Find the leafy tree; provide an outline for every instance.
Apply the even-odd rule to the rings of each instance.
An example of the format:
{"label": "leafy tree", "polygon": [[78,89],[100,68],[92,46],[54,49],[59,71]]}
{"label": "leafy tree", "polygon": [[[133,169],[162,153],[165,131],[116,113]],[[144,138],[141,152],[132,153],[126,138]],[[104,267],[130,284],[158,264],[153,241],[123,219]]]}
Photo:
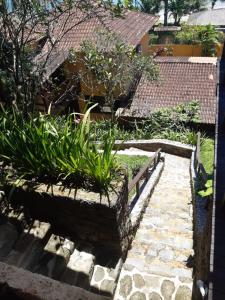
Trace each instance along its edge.
{"label": "leafy tree", "polygon": [[190,1],[188,0],[170,0],[169,5],[169,9],[174,19],[174,25],[179,25],[180,23],[181,18],[185,15],[189,13],[191,8],[190,5]]}
{"label": "leafy tree", "polygon": [[146,12],[144,13],[154,14],[159,13],[159,12],[161,8],[161,1],[155,0],[143,0],[139,1],[139,3],[141,11]]}
{"label": "leafy tree", "polygon": [[196,0],[194,1],[193,2],[192,7],[192,11],[199,11],[205,9],[207,5],[209,2],[209,0]]}
{"label": "leafy tree", "polygon": [[164,26],[168,26],[168,19],[169,13],[173,16],[175,20],[174,24],[178,26],[182,17],[183,16],[192,12],[201,10],[205,8],[208,2],[208,0],[140,0],[138,3],[138,8],[144,12],[154,14],[159,13],[163,5],[164,13]]}
{"label": "leafy tree", "polygon": [[85,67],[83,70],[81,69],[78,75],[80,80],[90,88],[92,84],[95,90],[96,87],[101,87],[102,95],[104,98],[104,105],[109,106],[112,114],[112,120],[114,117],[114,105],[116,100],[121,96],[127,95],[132,87],[138,82],[142,73],[144,72],[149,80],[155,80],[158,76],[158,69],[151,57],[147,57],[137,53],[134,48],[128,46],[119,40],[119,39],[115,34],[104,31],[102,31],[97,34],[95,41],[87,41],[83,43],[81,50],[83,54],[82,57],[78,57],[71,49],[71,61],[83,64]]}
{"label": "leafy tree", "polygon": [[[105,1],[101,0],[97,2],[89,0],[68,0],[63,2],[59,0],[44,1],[34,0],[13,0],[10,5],[8,0],[1,0],[0,3],[0,94],[1,100],[18,110],[22,110],[26,115],[33,112],[35,100],[42,84],[45,73],[46,67],[52,56],[57,50],[58,43],[62,40],[63,36],[76,26],[90,18],[95,17],[100,17],[99,8],[104,7],[113,11],[113,6],[111,1]],[[70,25],[70,21],[73,16],[77,21]],[[78,10],[83,13],[82,17],[77,17]],[[45,44],[44,51],[40,51],[43,47]],[[60,23],[60,27],[56,23]]]}
{"label": "leafy tree", "polygon": [[167,26],[168,24],[168,20],[169,6],[169,0],[163,0],[164,6],[164,26]]}
{"label": "leafy tree", "polygon": [[179,25],[182,17],[194,11],[198,11],[205,7],[205,6],[207,3],[207,1],[199,0],[169,0],[168,8],[170,12],[174,19],[174,25]]}

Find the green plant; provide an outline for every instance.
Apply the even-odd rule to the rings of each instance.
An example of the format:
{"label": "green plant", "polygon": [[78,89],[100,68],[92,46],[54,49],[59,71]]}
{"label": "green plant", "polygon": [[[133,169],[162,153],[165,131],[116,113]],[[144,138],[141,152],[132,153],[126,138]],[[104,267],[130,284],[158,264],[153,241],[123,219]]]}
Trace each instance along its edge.
{"label": "green plant", "polygon": [[140,78],[141,74],[145,73],[148,80],[156,80],[158,77],[158,68],[151,57],[147,57],[137,53],[133,47],[127,45],[119,39],[116,35],[105,30],[97,31],[95,38],[95,42],[91,41],[85,41],[81,46],[81,50],[82,56],[77,55],[72,48],[70,52],[70,62],[78,62],[85,66],[79,70],[78,76],[80,81],[82,81],[92,95],[94,94],[96,87],[101,90],[101,95],[104,100],[104,104],[110,108],[112,120],[114,116],[114,105],[116,100],[120,97],[128,94],[131,88]]}
{"label": "green plant", "polygon": [[216,54],[216,50],[215,46],[220,43],[224,43],[225,37],[224,33],[222,32],[218,32],[215,28],[215,27],[211,25],[203,26],[192,26],[184,24],[183,26],[182,24],[182,30],[175,35],[175,43],[180,44],[190,44],[194,45],[198,44],[202,44],[203,48],[203,52],[202,55],[209,56],[213,56]]}
{"label": "green plant", "polygon": [[180,44],[196,44],[200,43],[199,37],[199,33],[201,30],[202,26],[192,26],[184,24],[180,27],[182,27],[182,29],[180,32],[176,33],[175,38],[175,43]]}
{"label": "green plant", "polygon": [[206,137],[204,137],[200,140],[202,140],[201,147],[201,159],[203,164],[206,171],[209,176],[212,176],[213,172],[214,156],[214,139]]}
{"label": "green plant", "polygon": [[213,193],[213,181],[211,180],[207,180],[207,181],[204,186],[204,189],[199,191],[198,194],[202,197],[207,197],[212,195]]}
{"label": "green plant", "polygon": [[199,37],[202,43],[203,47],[203,56],[215,56],[216,52],[215,45],[218,44],[219,36],[218,32],[215,28],[215,27],[211,25],[206,25],[199,34]]}
{"label": "green plant", "polygon": [[149,139],[160,138],[174,140],[193,145],[196,145],[197,140],[196,136],[196,132],[189,127],[189,123],[197,123],[199,120],[199,103],[196,101],[192,101],[189,103],[180,105],[170,108],[164,108],[152,113],[147,119],[138,122],[130,123],[125,129],[117,124],[112,123],[108,121],[93,122],[92,129],[96,136],[101,137],[105,137],[107,131],[111,129],[116,139],[124,140],[135,139]]}
{"label": "green plant", "polygon": [[[41,115],[37,117],[24,120],[21,114],[16,114],[12,115],[5,112],[1,115],[0,130],[0,137],[1,141],[0,148],[0,157],[6,166],[11,164],[15,172],[15,177],[34,178],[38,181],[47,182],[55,182],[62,181],[65,185],[83,187],[106,193],[110,187],[111,182],[116,176],[119,166],[116,162],[112,153],[115,138],[111,130],[106,134],[100,145],[95,143],[96,136],[90,130],[90,108],[84,116],[83,120],[78,124],[74,123],[77,115],[73,114],[60,119],[56,119],[49,115]],[[100,146],[103,151],[99,152]]]}

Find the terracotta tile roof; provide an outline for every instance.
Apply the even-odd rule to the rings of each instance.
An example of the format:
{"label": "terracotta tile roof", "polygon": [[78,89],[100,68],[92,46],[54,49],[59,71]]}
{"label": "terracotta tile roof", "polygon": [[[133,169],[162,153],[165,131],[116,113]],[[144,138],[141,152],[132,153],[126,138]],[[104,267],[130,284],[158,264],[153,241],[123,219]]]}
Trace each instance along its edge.
{"label": "terracotta tile roof", "polygon": [[[77,23],[81,21],[81,23],[68,31],[62,39],[60,43],[60,48],[66,49],[73,48],[79,50],[81,43],[86,40],[91,39],[96,31],[104,26],[110,30],[116,33],[122,40],[124,42],[130,45],[137,46],[140,42],[143,36],[151,29],[158,19],[158,17],[140,12],[132,11],[128,10],[124,12],[123,17],[116,17],[112,18],[111,15],[106,12],[101,12],[102,18],[90,16],[86,16],[82,14],[76,14],[72,15],[68,22],[68,27],[71,27]],[[60,23],[59,25],[58,25],[60,30]]]}
{"label": "terracotta tile roof", "polygon": [[199,101],[201,110],[200,115],[202,123],[215,124],[216,102],[217,67],[216,58],[178,57],[161,57],[156,59],[158,63],[160,71],[160,78],[158,82],[148,82],[144,75],[142,77],[136,91],[131,104],[130,109],[125,109],[123,113],[124,116],[131,116],[141,118],[145,118],[152,112],[164,107],[169,107],[195,100]]}
{"label": "terracotta tile roof", "polygon": [[[62,57],[68,57],[68,51],[72,48],[79,51],[81,45],[85,40],[96,39],[95,33],[100,29],[106,28],[110,31],[116,33],[124,43],[134,46],[138,45],[145,34],[151,29],[158,19],[158,17],[140,12],[126,10],[121,17],[112,17],[110,13],[101,7],[102,8],[97,7],[91,14],[86,14],[76,7],[67,13],[64,13],[54,24],[51,34],[51,39],[59,41],[56,49],[54,52],[59,52],[59,58],[54,54],[54,59],[51,59],[51,63],[48,63],[47,67],[46,78],[52,74],[51,70],[54,71],[56,66],[63,63]],[[47,41],[46,43],[37,59],[41,60],[51,49],[51,44]]]}

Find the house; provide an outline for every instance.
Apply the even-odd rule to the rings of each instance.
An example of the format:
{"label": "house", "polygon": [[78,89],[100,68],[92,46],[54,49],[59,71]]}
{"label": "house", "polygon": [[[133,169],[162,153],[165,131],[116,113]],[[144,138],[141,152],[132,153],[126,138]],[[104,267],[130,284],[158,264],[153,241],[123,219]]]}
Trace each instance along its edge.
{"label": "house", "polygon": [[151,113],[159,109],[169,107],[175,106],[179,104],[189,102],[195,100],[199,101],[200,107],[200,121],[202,124],[215,125],[216,106],[217,72],[217,58],[207,57],[158,57],[156,60],[158,63],[160,71],[160,78],[158,82],[149,82],[143,75],[134,95],[128,107],[119,112],[121,116],[129,118],[140,119],[147,118]]}
{"label": "house", "polygon": [[[62,37],[57,44],[57,48],[51,54],[51,56],[46,65],[45,80],[47,80],[51,77],[56,77],[55,73],[59,72],[62,79],[59,88],[62,92],[65,88],[64,83],[71,80],[71,75],[77,72],[80,67],[78,64],[68,62],[68,57],[70,49],[76,50],[74,51],[80,54],[81,44],[87,40],[92,40],[98,30],[105,28],[114,33],[126,44],[134,47],[137,51],[147,55],[149,46],[149,32],[157,21],[158,17],[140,12],[136,11],[125,10],[122,17],[113,17],[105,11],[102,14],[102,19],[93,16],[85,18],[79,11],[76,13],[71,13],[72,17],[64,15],[57,23],[52,33],[52,40],[56,36],[62,35]],[[94,93],[81,84],[74,83],[74,87],[73,91],[78,99],[79,107],[76,105],[75,111],[82,112],[85,105],[85,99],[91,96],[101,97],[101,91],[97,85]],[[50,102],[54,101],[54,92],[48,92],[48,95],[46,94],[38,99],[37,104],[38,109],[42,111],[46,111]],[[50,46],[47,40],[40,54],[38,59],[40,59],[48,53]],[[70,98],[74,100],[73,92],[70,96],[66,95],[66,99]],[[62,31],[62,26],[65,18],[68,18]]]}
{"label": "house", "polygon": [[220,30],[225,31],[225,8],[220,8],[216,9],[212,9],[191,14],[188,19],[187,23],[190,25],[207,25],[212,24],[210,25],[216,26],[216,28]]}

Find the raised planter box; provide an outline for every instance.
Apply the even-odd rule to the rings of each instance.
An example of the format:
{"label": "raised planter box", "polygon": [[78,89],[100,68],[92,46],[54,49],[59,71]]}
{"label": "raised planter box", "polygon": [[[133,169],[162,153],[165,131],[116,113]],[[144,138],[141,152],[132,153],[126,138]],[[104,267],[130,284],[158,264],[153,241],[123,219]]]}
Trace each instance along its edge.
{"label": "raised planter box", "polygon": [[34,184],[33,182],[25,181],[21,183],[19,187],[16,187],[11,196],[10,195],[13,185],[12,183],[7,183],[5,187],[6,196],[10,196],[10,202],[14,205],[20,205],[24,206],[32,218],[38,219],[45,222],[49,222],[57,232],[64,234],[68,236],[77,238],[104,246],[121,255],[126,252],[129,245],[130,239],[129,232],[130,234],[131,225],[127,203],[128,202],[127,177],[122,175],[120,181],[114,183],[114,191],[109,194],[109,197],[94,192],[90,192],[82,189],[70,189],[57,185]]}

